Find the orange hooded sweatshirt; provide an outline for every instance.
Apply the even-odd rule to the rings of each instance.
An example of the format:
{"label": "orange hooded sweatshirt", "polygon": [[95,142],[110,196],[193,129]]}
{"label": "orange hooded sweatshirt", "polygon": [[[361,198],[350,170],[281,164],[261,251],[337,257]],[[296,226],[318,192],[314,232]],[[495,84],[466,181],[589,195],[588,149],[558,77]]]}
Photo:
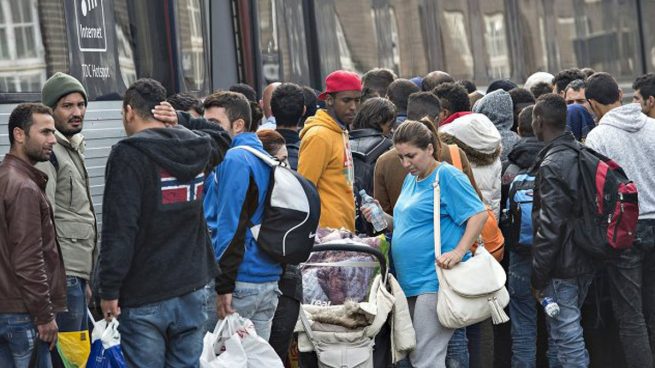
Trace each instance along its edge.
{"label": "orange hooded sweatshirt", "polygon": [[300,134],[301,140],[299,155],[298,172],[316,185],[321,201],[321,214],[319,226],[323,227],[342,228],[355,232],[355,206],[353,190],[354,171],[348,133],[323,109],[319,109],[315,116],[309,118]]}

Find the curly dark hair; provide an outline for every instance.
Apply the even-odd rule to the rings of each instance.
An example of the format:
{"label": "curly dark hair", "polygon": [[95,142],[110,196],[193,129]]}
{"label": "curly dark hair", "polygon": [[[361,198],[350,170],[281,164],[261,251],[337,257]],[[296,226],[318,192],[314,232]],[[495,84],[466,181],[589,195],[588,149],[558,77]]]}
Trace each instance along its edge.
{"label": "curly dark hair", "polygon": [[535,104],[535,99],[532,93],[526,89],[522,88],[514,88],[508,92],[512,100],[513,106],[520,104]]}
{"label": "curly dark hair", "polygon": [[563,132],[566,128],[566,122],[567,106],[564,98],[557,94],[553,93],[549,93],[540,96],[533,108],[533,116],[542,118],[543,123],[559,131]]}
{"label": "curly dark hair", "polygon": [[457,80],[459,81],[455,82],[461,85],[466,89],[469,94],[475,92],[477,89],[477,87],[474,82],[473,82],[469,80]]}
{"label": "curly dark hair", "polygon": [[527,137],[534,136],[532,125],[532,114],[534,105],[529,105],[521,110],[518,116],[518,131],[521,137]]}
{"label": "curly dark hair", "polygon": [[648,73],[637,78],[634,82],[632,86],[635,91],[639,91],[643,99],[647,99],[652,96],[655,96],[655,74],[651,73]]}
{"label": "curly dark hair", "polygon": [[300,124],[304,124],[307,118],[315,115],[315,114],[318,109],[318,93],[312,88],[307,86],[303,86],[304,101],[306,109],[305,114],[302,116]]}
{"label": "curly dark hair", "polygon": [[199,115],[203,115],[203,106],[202,101],[191,94],[187,93],[178,93],[168,97],[167,100],[176,110],[184,111],[188,111],[193,110]]}
{"label": "curly dark hair", "polygon": [[257,96],[256,92],[250,85],[243,83],[239,83],[229,87],[229,91],[233,92],[237,92],[243,94],[249,101],[253,101],[257,102]]}
{"label": "curly dark hair", "polygon": [[453,113],[471,110],[469,97],[467,91],[462,85],[452,82],[447,82],[439,85],[432,91],[439,99],[443,108],[447,109],[451,114]]}
{"label": "curly dark hair", "polygon": [[396,107],[398,111],[405,112],[407,111],[407,107],[409,96],[414,93],[421,91],[415,84],[408,80],[399,78],[390,84],[387,90],[387,97]]}
{"label": "curly dark hair", "polygon": [[159,82],[150,78],[142,78],[133,83],[126,91],[123,100],[123,109],[125,109],[128,105],[141,117],[145,119],[149,118],[153,118],[152,110],[159,104],[166,99],[167,92],[164,86]]}
{"label": "curly dark hair", "polygon": [[571,82],[574,80],[579,79],[585,80],[586,78],[585,74],[581,70],[577,68],[569,68],[571,69],[566,69],[559,72],[554,76],[552,84],[556,87],[556,93],[563,92],[569,84]]}
{"label": "curly dark hair", "polygon": [[275,117],[277,126],[284,127],[291,127],[296,128],[303,115],[305,107],[305,99],[303,89],[299,86],[293,83],[283,83],[276,88],[273,93],[271,99],[271,110],[274,117]]}
{"label": "curly dark hair", "polygon": [[530,87],[530,91],[533,95],[536,101],[540,96],[548,93],[552,93],[552,85],[548,83],[544,82],[540,82]]}

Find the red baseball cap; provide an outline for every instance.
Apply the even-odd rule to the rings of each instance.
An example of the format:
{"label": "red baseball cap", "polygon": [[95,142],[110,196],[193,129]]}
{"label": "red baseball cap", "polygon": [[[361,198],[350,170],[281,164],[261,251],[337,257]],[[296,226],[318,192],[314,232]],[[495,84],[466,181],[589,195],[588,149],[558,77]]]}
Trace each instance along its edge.
{"label": "red baseball cap", "polygon": [[321,93],[318,97],[321,100],[325,100],[328,94],[333,93],[347,91],[362,91],[361,80],[358,74],[351,72],[342,70],[338,70],[331,73],[327,76],[325,81],[326,87],[325,91]]}

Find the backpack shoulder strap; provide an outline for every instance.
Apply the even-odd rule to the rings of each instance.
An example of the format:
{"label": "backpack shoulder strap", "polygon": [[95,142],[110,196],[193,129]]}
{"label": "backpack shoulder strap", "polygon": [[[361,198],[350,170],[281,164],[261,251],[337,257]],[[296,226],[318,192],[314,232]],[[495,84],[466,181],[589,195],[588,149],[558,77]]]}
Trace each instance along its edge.
{"label": "backpack shoulder strap", "polygon": [[463,171],[463,167],[459,150],[459,148],[456,144],[452,144],[448,146],[451,159],[453,165],[461,171]]}
{"label": "backpack shoulder strap", "polygon": [[298,151],[299,151],[300,147],[301,146],[297,143],[288,143],[286,144],[287,148],[292,148]]}
{"label": "backpack shoulder strap", "polygon": [[55,153],[54,150],[51,153],[49,160],[49,161],[53,166],[55,168],[55,172],[59,170],[59,163]]}
{"label": "backpack shoulder strap", "polygon": [[243,145],[239,145],[241,146],[236,146],[232,148],[235,149],[241,149],[249,152],[263,161],[269,166],[272,167],[276,166],[280,166],[280,162],[276,160],[267,154],[264,153],[252,147]]}
{"label": "backpack shoulder strap", "polygon": [[[525,175],[530,175],[526,173],[522,173],[524,174],[518,174],[510,184],[510,190],[509,188],[508,198],[511,204],[516,202],[515,201],[515,195],[518,190],[521,190],[526,188],[520,185],[521,184],[527,181]],[[532,186],[534,186],[534,182],[532,179]]]}

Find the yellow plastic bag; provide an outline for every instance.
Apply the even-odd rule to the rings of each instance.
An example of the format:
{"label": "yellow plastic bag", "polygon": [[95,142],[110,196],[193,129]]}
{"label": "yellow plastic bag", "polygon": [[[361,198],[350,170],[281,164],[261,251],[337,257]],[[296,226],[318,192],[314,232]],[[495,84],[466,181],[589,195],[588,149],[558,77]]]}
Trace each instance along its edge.
{"label": "yellow plastic bag", "polygon": [[76,331],[72,332],[59,332],[58,334],[57,349],[63,363],[66,368],[85,368],[90,352],[90,340],[88,331]]}

